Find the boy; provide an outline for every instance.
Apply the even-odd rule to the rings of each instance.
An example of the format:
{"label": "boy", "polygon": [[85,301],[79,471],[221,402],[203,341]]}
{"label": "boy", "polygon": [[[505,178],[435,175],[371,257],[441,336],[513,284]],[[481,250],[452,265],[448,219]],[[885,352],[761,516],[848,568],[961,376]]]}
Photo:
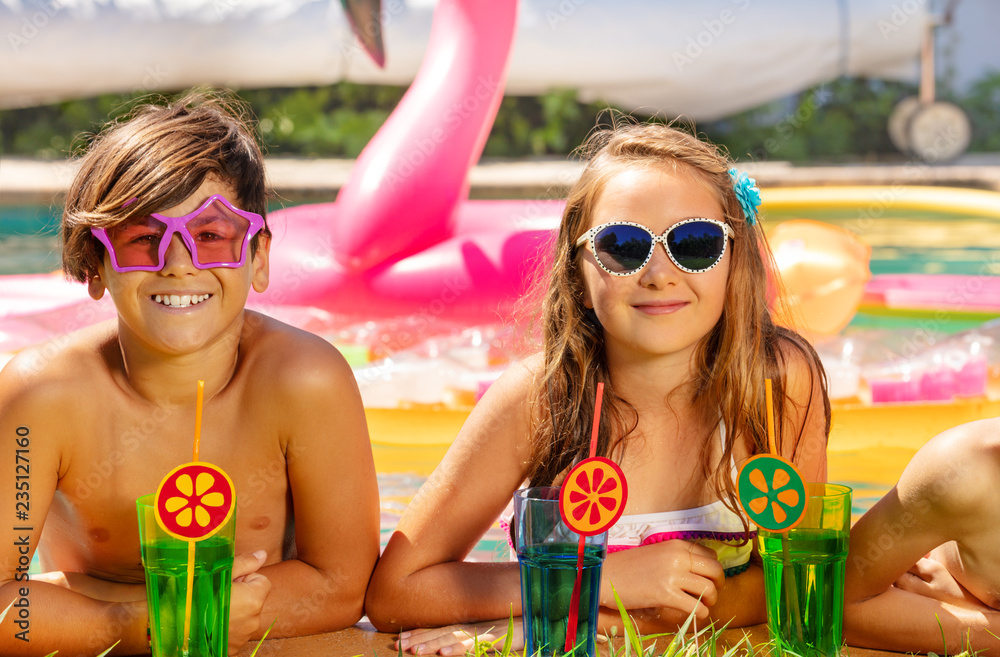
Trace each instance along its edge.
{"label": "boy", "polygon": [[[238,501],[230,628],[230,655],[276,620],[271,638],[343,629],[360,619],[365,588],[378,555],[378,492],[362,404],[350,367],[333,347],[321,339],[243,308],[251,287],[261,293],[267,287],[270,233],[264,220],[266,196],[262,154],[245,124],[223,100],[193,93],[167,107],[146,106],[131,120],[104,132],[91,147],[68,194],[63,220],[63,264],[67,275],[86,283],[94,300],[110,293],[118,319],[79,331],[52,345],[19,353],[0,374],[0,465],[5,483],[0,499],[6,520],[0,524],[0,609],[17,601],[0,629],[0,654],[96,654],[121,638],[114,654],[147,653],[147,611],[137,529],[136,497],[152,492],[171,468],[191,460],[197,380],[205,381],[200,457],[225,469],[235,484]],[[26,565],[38,547],[44,575],[27,578]]]}
{"label": "boy", "polygon": [[996,500],[995,486],[1000,479],[1000,418],[976,421],[945,431],[928,441],[908,464],[896,486],[858,521],[852,530],[845,597],[845,640],[851,645],[906,652],[956,653],[971,644],[972,650],[1000,650],[1000,505]]}

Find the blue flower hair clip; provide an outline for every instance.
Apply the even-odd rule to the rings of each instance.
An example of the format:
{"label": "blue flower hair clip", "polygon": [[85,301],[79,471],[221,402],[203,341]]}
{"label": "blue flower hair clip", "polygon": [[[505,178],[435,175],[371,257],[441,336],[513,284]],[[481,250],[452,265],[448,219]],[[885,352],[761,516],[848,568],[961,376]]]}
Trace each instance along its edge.
{"label": "blue flower hair clip", "polygon": [[761,204],[760,190],[756,183],[755,179],[749,177],[744,173],[735,168],[731,168],[727,171],[732,179],[735,192],[742,208],[745,216],[746,223],[751,226],[756,223],[758,215],[758,210]]}

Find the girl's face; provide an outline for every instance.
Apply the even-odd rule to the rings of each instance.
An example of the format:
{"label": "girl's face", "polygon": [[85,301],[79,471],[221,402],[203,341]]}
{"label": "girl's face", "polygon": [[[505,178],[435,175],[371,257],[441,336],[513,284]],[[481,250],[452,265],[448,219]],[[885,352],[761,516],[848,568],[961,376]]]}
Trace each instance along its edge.
{"label": "girl's face", "polygon": [[[697,345],[715,326],[722,314],[732,246],[728,245],[722,260],[713,269],[700,273],[688,273],[678,268],[658,243],[650,260],[642,270],[630,276],[613,276],[599,267],[588,247],[579,248],[586,307],[593,308],[603,327],[609,360],[613,362],[653,356],[673,356],[689,360]],[[675,224],[694,217],[725,221],[722,206],[707,185],[682,167],[675,172],[662,166],[628,168],[610,179],[596,202],[588,228],[614,221],[628,221],[644,225],[658,236]]]}
{"label": "girl's face", "polygon": [[[159,271],[141,271],[117,272],[112,268],[107,252],[97,277],[90,282],[91,297],[100,298],[105,289],[110,293],[118,312],[120,332],[153,350],[172,354],[193,353],[234,335],[238,338],[245,304],[251,286],[258,291],[266,289],[268,277],[268,240],[262,237],[255,255],[251,257],[248,251],[246,262],[242,267],[197,269],[192,262],[192,256],[178,234],[174,234],[164,257],[164,267]],[[211,195],[219,193],[238,206],[239,202],[232,186],[208,177],[198,190],[179,205],[158,212],[164,216],[173,217],[183,216],[195,210]]]}

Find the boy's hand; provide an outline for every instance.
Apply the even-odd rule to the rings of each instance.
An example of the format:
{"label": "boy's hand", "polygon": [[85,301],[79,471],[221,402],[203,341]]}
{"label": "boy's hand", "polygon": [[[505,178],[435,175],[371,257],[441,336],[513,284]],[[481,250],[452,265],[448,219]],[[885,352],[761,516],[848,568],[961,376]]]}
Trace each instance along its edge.
{"label": "boy's hand", "polygon": [[926,597],[963,607],[987,611],[994,611],[969,593],[954,577],[945,565],[931,558],[924,557],[920,559],[893,584],[898,588]]}
{"label": "boy's hand", "polygon": [[260,627],[262,608],[271,587],[270,579],[257,572],[266,560],[266,552],[259,550],[255,552],[240,554],[235,557],[232,574],[233,578],[230,607],[228,654],[235,655],[240,649]]}

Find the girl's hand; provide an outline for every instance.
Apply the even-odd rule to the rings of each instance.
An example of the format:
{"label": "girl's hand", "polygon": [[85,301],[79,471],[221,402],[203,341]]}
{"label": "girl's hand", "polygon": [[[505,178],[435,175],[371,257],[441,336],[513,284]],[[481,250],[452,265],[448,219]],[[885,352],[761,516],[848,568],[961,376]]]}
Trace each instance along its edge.
{"label": "girl's hand", "polygon": [[[412,630],[400,633],[394,648],[417,655],[437,654],[446,655],[463,655],[472,648],[475,642],[493,644],[498,651],[504,644],[507,629],[510,619],[503,619],[473,624],[452,625],[444,627]],[[512,651],[524,649],[523,625],[520,617],[514,617],[513,622]]]}
{"label": "girl's hand", "polygon": [[234,561],[230,609],[228,655],[235,655],[259,628],[261,624],[261,613],[266,598],[271,588],[270,580],[258,571],[265,562],[266,554],[262,549],[256,552],[237,555]]}
{"label": "girl's hand", "polygon": [[718,600],[718,590],[724,582],[724,571],[713,550],[697,544],[681,540],[670,540],[616,553],[610,556],[605,563],[606,577],[601,589],[602,605],[614,608],[615,604],[610,584],[614,584],[619,596],[627,609],[644,608],[667,608],[677,610],[686,616],[694,612],[697,618],[707,618],[711,606]]}

